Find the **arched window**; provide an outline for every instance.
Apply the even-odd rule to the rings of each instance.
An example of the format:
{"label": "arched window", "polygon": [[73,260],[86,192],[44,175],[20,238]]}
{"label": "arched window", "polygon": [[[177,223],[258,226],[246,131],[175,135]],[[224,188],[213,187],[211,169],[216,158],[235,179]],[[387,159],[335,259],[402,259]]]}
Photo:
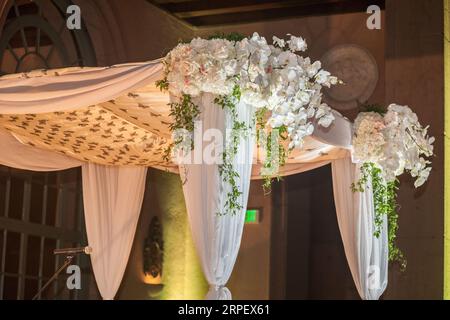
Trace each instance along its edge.
{"label": "arched window", "polygon": [[67,7],[73,4],[70,0],[44,0],[24,1],[16,0],[12,2],[6,17],[0,39],[0,72],[3,74],[23,72],[35,69],[45,69],[69,66],[92,66],[96,65],[96,59],[89,35],[84,24],[80,30],[69,30],[66,25],[66,13]]}

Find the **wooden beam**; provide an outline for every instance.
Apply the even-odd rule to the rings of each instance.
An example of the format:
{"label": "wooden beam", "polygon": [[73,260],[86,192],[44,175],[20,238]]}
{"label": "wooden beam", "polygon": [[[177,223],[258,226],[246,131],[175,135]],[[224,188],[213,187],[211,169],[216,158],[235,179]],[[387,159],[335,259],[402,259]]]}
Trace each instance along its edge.
{"label": "wooden beam", "polygon": [[46,225],[31,223],[30,222],[26,223],[22,221],[8,218],[0,217],[0,225],[5,229],[9,231],[27,234],[37,236],[55,239],[59,239],[63,240],[76,242],[81,236],[80,232],[68,230],[60,228],[51,227]]}
{"label": "wooden beam", "polygon": [[[168,10],[178,17],[181,18],[189,18],[225,14],[229,14],[267,10],[279,9],[298,8],[305,8],[308,6],[320,3],[317,0],[313,1],[296,0],[286,1],[278,1],[274,2],[273,0],[267,1],[259,1],[237,2],[236,5],[231,5],[236,1],[229,1],[222,6],[215,2],[210,2],[204,7],[198,5],[182,6],[187,3],[176,4],[168,6]],[[326,0],[326,4],[334,4],[344,1],[342,0]]]}
{"label": "wooden beam", "polygon": [[[186,0],[152,0],[150,1],[158,4],[170,4],[175,3],[186,2]],[[200,1],[202,0],[191,0],[187,2],[193,2]]]}
{"label": "wooden beam", "polygon": [[183,19],[194,26],[200,26],[198,27],[236,24],[248,23],[261,21],[265,21],[312,16],[318,16],[360,12],[366,12],[368,6],[373,5],[378,5],[383,10],[385,6],[385,0],[347,0],[343,1],[324,2],[312,4],[305,6],[283,7],[265,10],[249,11],[245,11],[241,13],[232,13],[203,16],[197,16]]}
{"label": "wooden beam", "polygon": [[[185,0],[181,2],[157,3],[170,12],[176,13],[198,11],[204,11],[226,9],[232,9],[252,6],[253,7],[257,8],[262,5],[263,6],[283,7],[288,6],[305,6],[313,4],[322,3],[344,2],[349,0],[216,0],[212,1],[208,0],[199,0],[197,1]],[[151,2],[155,2],[155,0],[150,0]]]}
{"label": "wooden beam", "polygon": [[152,0],[148,1],[177,18],[193,26],[197,26],[202,27],[256,22],[310,16],[327,15],[358,12],[365,12],[368,6],[373,5],[377,5],[384,9],[385,7],[385,0],[284,0],[280,1],[270,0],[218,0],[214,1],[198,0],[189,1],[185,0],[180,1],[168,0],[170,1]]}

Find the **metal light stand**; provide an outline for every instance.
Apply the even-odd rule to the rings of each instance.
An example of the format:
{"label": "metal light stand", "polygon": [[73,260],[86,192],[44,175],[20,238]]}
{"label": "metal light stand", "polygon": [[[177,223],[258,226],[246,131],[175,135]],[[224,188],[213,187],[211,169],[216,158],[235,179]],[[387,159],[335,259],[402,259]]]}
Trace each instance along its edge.
{"label": "metal light stand", "polygon": [[44,285],[32,299],[33,300],[37,300],[43,292],[58,276],[58,275],[70,265],[74,257],[74,255],[67,255],[64,263],[55,273]]}

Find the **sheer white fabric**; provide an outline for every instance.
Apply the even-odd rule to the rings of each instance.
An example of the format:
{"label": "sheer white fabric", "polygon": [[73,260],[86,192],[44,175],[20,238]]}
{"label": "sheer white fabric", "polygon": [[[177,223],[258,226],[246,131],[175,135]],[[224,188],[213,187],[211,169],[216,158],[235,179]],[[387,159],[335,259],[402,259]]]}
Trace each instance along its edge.
{"label": "sheer white fabric", "polygon": [[4,150],[6,152],[0,152],[0,164],[19,169],[37,171],[52,171],[63,170],[76,167],[81,166],[82,162],[70,157],[61,154],[32,147],[23,144],[8,132],[0,130],[0,150]]}
{"label": "sheer white fabric", "polygon": [[[99,290],[104,299],[113,299],[118,289],[126,267],[132,244],[141,207],[145,186],[146,168],[142,167],[129,168],[125,167],[106,167],[94,164],[85,163],[82,168],[83,176],[83,195],[86,225],[89,244],[94,250],[91,256],[94,273]],[[54,171],[77,167],[83,163],[71,158],[55,153],[24,145],[8,133],[0,130],[0,149],[9,151],[0,153],[0,164],[5,165],[19,169],[37,171]]]}
{"label": "sheer white fabric", "polygon": [[350,188],[351,184],[359,179],[360,173],[360,165],[352,163],[351,158],[332,161],[332,165],[334,197],[338,222],[347,260],[358,292],[362,299],[369,300],[378,300],[384,292],[387,286],[388,278],[388,245],[387,220],[384,216],[381,234],[379,238],[375,237],[373,192],[371,185],[371,181],[369,181],[367,190],[362,193],[358,192],[354,193]]}
{"label": "sheer white fabric", "polygon": [[[248,138],[242,139],[237,155],[234,160],[235,171],[239,174],[238,187],[242,194],[239,198],[239,202],[243,209],[234,215],[224,211],[227,194],[230,190],[220,177],[218,164],[186,164],[180,171],[184,183],[183,189],[193,237],[205,276],[211,287],[205,299],[218,300],[231,300],[231,293],[225,286],[232,272],[239,249],[242,235],[250,183],[254,139],[254,135],[250,134]],[[210,128],[217,128],[224,132],[232,126],[229,115],[219,106],[214,105],[214,96],[205,93],[199,102],[204,131]],[[237,105],[239,121],[243,121],[248,125],[253,119],[252,109],[244,105]],[[227,213],[219,216],[218,213]]]}
{"label": "sheer white fabric", "polygon": [[325,143],[330,146],[338,147],[346,149],[351,149],[352,145],[352,128],[353,124],[346,118],[342,116],[338,111],[332,110],[333,115],[335,116],[335,120],[330,126],[326,128],[314,123],[315,128],[312,136],[316,139]]}
{"label": "sheer white fabric", "polygon": [[82,168],[83,186],[83,192],[86,226],[89,245],[92,249],[91,260],[97,285],[104,300],[113,300],[119,287],[125,270],[132,245],[144,195],[147,168],[138,167],[132,168],[107,167],[94,164],[84,164]]}
{"label": "sheer white fabric", "polygon": [[[73,110],[109,101],[122,95],[126,95],[130,92],[149,85],[153,95],[158,96],[154,83],[161,78],[163,67],[159,60],[142,63],[133,63],[117,65],[109,67],[87,68],[74,67],[44,71],[38,70],[28,73],[3,76],[0,82],[0,114],[12,114],[47,113],[51,112]],[[168,96],[163,100],[168,101]]]}

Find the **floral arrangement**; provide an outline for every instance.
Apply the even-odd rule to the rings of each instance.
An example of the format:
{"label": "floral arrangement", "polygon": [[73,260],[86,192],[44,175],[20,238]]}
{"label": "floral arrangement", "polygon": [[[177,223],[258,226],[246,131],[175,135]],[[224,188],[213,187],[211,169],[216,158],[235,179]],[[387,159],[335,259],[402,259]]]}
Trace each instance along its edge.
{"label": "floral arrangement", "polygon": [[[313,133],[314,127],[312,122],[314,118],[320,126],[328,127],[334,120],[331,108],[322,102],[322,88],[337,84],[339,79],[322,69],[320,61],[312,62],[309,57],[304,57],[299,54],[307,49],[307,44],[303,38],[290,35],[288,40],[273,37],[273,44],[268,44],[265,38],[254,33],[250,38],[221,36],[208,39],[196,38],[188,43],[181,43],[165,56],[165,78],[157,83],[160,88],[168,91],[180,100],[171,104],[171,114],[175,120],[171,130],[184,129],[192,131],[194,122],[199,113],[198,106],[192,103],[192,98],[207,92],[216,95],[216,103],[231,112],[234,122],[232,137],[240,137],[248,128],[243,123],[238,123],[235,109],[239,101],[244,101],[245,105],[255,110],[255,122],[251,126],[260,125],[260,129],[266,135],[276,131],[281,139],[289,141],[287,150],[281,147],[275,152],[266,149],[266,157],[263,168],[268,169],[285,162],[289,150],[302,147],[304,138]],[[235,185],[236,174],[233,170],[231,163],[239,139],[232,139],[232,145],[224,149],[221,173],[226,182]],[[231,212],[240,209],[235,201],[241,192],[235,186],[227,204]],[[274,139],[268,138],[263,147],[270,147]],[[266,186],[270,185],[271,175],[266,175]],[[181,140],[175,140],[174,145],[180,144]]]}
{"label": "floral arrangement", "polygon": [[418,120],[417,116],[409,107],[393,104],[388,107],[388,111],[384,116],[373,112],[367,113],[361,113],[355,121],[353,145],[354,149],[354,159],[359,162],[368,162],[376,164],[382,169],[384,177],[387,182],[391,182],[406,171],[410,173],[413,178],[416,178],[415,187],[417,188],[423,185],[427,180],[431,170],[430,161],[426,159],[433,155],[433,149],[434,137],[428,137],[428,127],[422,127]]}
{"label": "floral arrangement", "polygon": [[422,127],[417,116],[409,107],[391,104],[385,113],[373,112],[361,112],[354,123],[353,154],[354,161],[363,164],[361,168],[361,179],[352,186],[355,191],[363,192],[369,177],[371,178],[374,193],[376,236],[380,235],[384,214],[388,217],[390,259],[400,261],[405,268],[406,262],[402,253],[395,245],[396,232],[398,228],[397,222],[398,218],[396,199],[396,191],[398,187],[397,177],[406,172],[416,179],[414,185],[417,188],[423,185],[428,179],[431,169],[431,163],[429,159],[433,154],[434,137],[428,137],[428,127]]}
{"label": "floral arrangement", "polygon": [[310,119],[316,117],[320,126],[329,126],[334,119],[330,108],[321,102],[322,95],[321,90],[323,86],[329,87],[338,83],[338,79],[322,69],[319,61],[314,62],[297,54],[306,50],[307,45],[303,38],[291,36],[289,41],[273,37],[274,44],[270,46],[264,38],[255,33],[251,38],[244,38],[240,41],[231,41],[227,39],[218,38],[210,39],[195,38],[189,43],[181,43],[170,52],[165,58],[166,76],[165,82],[169,91],[175,96],[187,95],[194,97],[204,92],[224,96],[230,96],[237,86],[241,91],[241,99],[249,105],[257,109],[267,109],[271,114],[267,123],[273,128],[279,128],[285,125],[291,142],[290,148],[300,147],[305,136],[312,134],[313,128]]}

